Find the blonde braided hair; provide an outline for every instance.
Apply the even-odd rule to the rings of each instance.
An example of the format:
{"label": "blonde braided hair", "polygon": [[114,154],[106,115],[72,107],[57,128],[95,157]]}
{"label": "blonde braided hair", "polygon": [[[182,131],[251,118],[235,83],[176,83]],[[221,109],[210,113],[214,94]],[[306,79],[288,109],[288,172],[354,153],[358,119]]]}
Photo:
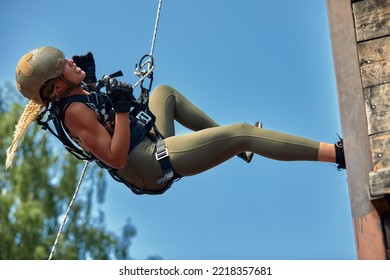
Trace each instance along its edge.
{"label": "blonde braided hair", "polygon": [[30,125],[36,120],[40,112],[44,106],[36,103],[30,100],[26,106],[16,126],[15,125],[14,137],[11,144],[7,150],[6,169],[12,166],[13,159],[19,145],[22,139]]}

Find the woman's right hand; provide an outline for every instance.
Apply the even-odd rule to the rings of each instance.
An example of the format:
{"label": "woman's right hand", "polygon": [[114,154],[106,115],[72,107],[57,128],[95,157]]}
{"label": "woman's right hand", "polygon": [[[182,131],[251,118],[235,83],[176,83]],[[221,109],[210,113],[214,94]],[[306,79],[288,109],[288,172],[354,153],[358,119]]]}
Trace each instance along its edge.
{"label": "woman's right hand", "polygon": [[110,78],[106,87],[107,91],[107,94],[113,106],[115,112],[129,112],[131,108],[131,103],[134,99],[133,92],[133,88],[130,84],[122,82],[120,82],[113,78]]}

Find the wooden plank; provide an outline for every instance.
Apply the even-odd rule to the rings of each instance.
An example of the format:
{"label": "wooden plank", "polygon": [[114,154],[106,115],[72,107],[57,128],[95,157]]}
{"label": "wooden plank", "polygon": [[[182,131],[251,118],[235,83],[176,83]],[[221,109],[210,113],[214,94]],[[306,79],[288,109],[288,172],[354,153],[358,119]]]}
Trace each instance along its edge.
{"label": "wooden plank", "polygon": [[342,129],[345,146],[345,153],[347,161],[348,179],[349,184],[352,191],[351,196],[352,212],[358,215],[363,215],[372,210],[371,204],[363,194],[365,190],[363,188],[368,185],[368,174],[372,169],[371,152],[369,146],[367,124],[359,64],[358,59],[351,9],[349,0],[328,0],[329,23],[332,39],[332,46],[337,86]]}
{"label": "wooden plank", "polygon": [[363,86],[364,88],[378,85],[390,82],[390,36],[364,42],[358,44],[359,59],[360,63],[362,80]]}
{"label": "wooden plank", "polygon": [[364,88],[364,96],[366,111],[368,126],[368,131],[369,135],[390,131],[390,83],[385,84],[374,87]]}
{"label": "wooden plank", "polygon": [[345,147],[345,152],[352,214],[355,231],[355,236],[358,259],[386,259],[386,254],[383,233],[379,215],[374,208],[370,200],[368,187],[369,185],[369,173],[372,169],[371,153],[369,145],[367,122],[365,111],[365,107],[356,42],[356,38],[352,13],[352,5],[350,0],[327,0],[327,5],[334,63],[338,93],[340,113]]}
{"label": "wooden plank", "polygon": [[355,22],[357,42],[373,39],[390,35],[390,0],[365,0],[353,4],[353,9]]}
{"label": "wooden plank", "polygon": [[370,191],[372,196],[382,196],[388,194],[390,194],[390,168],[385,168],[387,169],[382,169],[378,171],[374,171],[370,172]]}
{"label": "wooden plank", "polygon": [[[377,213],[373,211],[362,217],[355,218],[354,222],[355,230],[356,234],[357,232],[356,240],[358,252],[358,258],[362,260],[383,260],[387,259],[386,253],[386,247],[384,239],[384,233],[382,230],[382,225],[380,217],[378,217]],[[381,229],[380,231],[377,229]]]}
{"label": "wooden plank", "polygon": [[[378,172],[382,169],[390,168],[390,132],[385,133],[377,134],[370,136],[371,154],[372,159],[373,163],[373,171],[378,171]],[[389,179],[390,181],[390,176]]]}

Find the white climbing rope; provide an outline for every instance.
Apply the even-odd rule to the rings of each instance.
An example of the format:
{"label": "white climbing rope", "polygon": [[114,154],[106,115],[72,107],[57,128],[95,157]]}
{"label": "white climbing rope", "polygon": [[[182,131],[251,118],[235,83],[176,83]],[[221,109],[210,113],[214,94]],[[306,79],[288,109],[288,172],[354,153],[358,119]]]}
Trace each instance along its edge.
{"label": "white climbing rope", "polygon": [[50,254],[48,260],[51,260],[57,244],[62,232],[63,228],[65,224],[71,208],[76,198],[78,193],[83,179],[87,168],[89,164],[89,161],[86,161],[78,183],[74,194],[72,198],[65,214],[54,243]]}
{"label": "white climbing rope", "polygon": [[[142,65],[139,65],[135,72],[136,75],[140,77],[140,78],[133,86],[133,88],[135,88],[147,77],[152,73],[155,67],[153,64],[152,59],[154,51],[158,28],[160,15],[161,12],[162,0],[159,0],[157,11],[153,35],[152,39],[151,48],[149,55],[149,59],[145,61]],[[148,65],[147,71],[145,70],[140,70],[146,65]]]}
{"label": "white climbing rope", "polygon": [[159,0],[157,11],[156,19],[155,24],[153,35],[151,47],[150,56],[153,56],[155,44],[157,33],[157,31],[159,23],[160,14],[161,10],[162,0]]}

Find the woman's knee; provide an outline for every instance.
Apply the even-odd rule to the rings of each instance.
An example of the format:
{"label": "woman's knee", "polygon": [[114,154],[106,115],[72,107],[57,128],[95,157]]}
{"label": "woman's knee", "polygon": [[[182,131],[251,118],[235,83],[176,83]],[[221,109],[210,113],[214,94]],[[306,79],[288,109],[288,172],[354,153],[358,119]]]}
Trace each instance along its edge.
{"label": "woman's knee", "polygon": [[154,89],[151,95],[150,99],[150,103],[149,105],[154,108],[154,106],[157,106],[158,107],[165,103],[165,101],[169,99],[170,97],[174,97],[174,93],[177,91],[172,87],[167,85],[160,85]]}
{"label": "woman's knee", "polygon": [[233,130],[236,134],[240,134],[245,133],[249,130],[253,128],[253,126],[249,124],[245,123],[239,123],[231,125],[231,126],[232,132]]}
{"label": "woman's knee", "polygon": [[175,90],[173,87],[166,85],[158,85],[153,91],[152,97],[154,95],[168,95],[172,94]]}

